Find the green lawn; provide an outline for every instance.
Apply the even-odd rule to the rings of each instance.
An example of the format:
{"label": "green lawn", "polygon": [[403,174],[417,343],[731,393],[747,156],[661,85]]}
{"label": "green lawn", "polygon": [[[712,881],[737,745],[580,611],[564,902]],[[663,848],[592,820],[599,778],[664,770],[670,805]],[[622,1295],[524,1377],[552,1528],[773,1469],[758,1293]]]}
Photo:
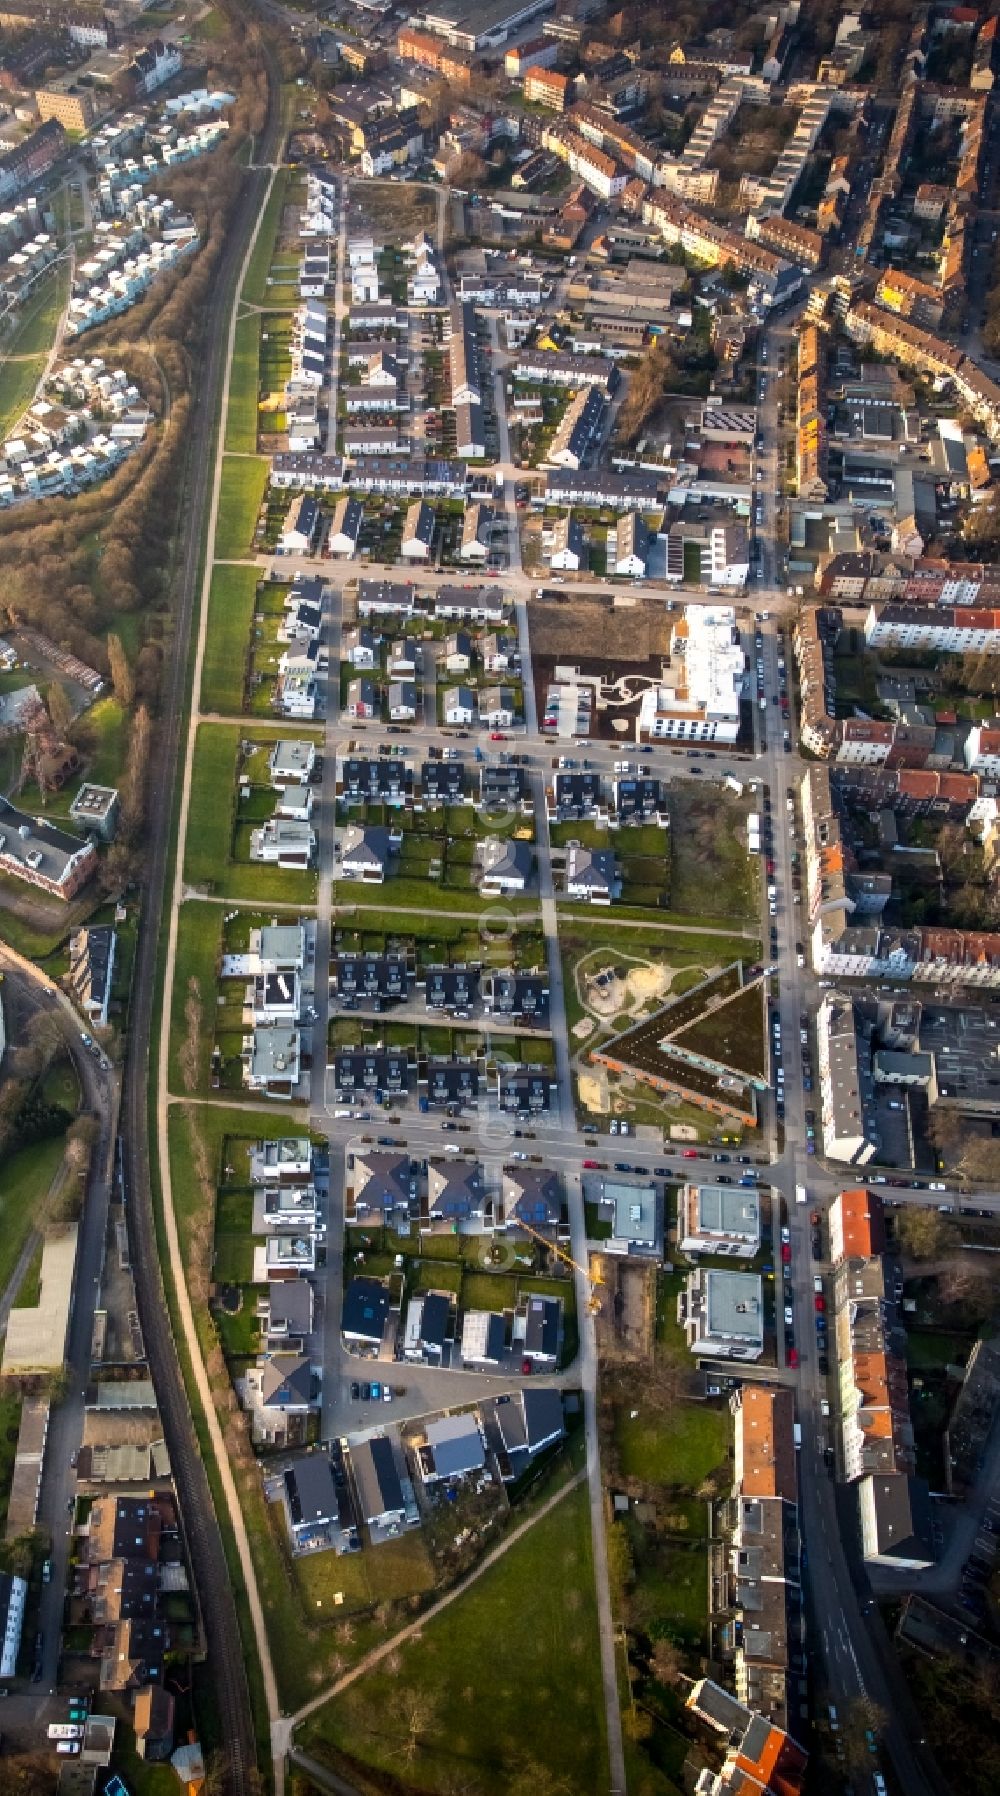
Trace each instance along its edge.
{"label": "green lawn", "polygon": [[290,171],[279,170],[277,174],[263,215],[241,294],[242,299],[248,303],[261,304],[269,301],[267,278],[271,264],[275,240],[279,228],[284,198]]}
{"label": "green lawn", "polygon": [[268,478],[269,464],[264,458],[224,456],[223,463],[214,553],[216,560],[236,560],[246,557],[252,550],[254,533]]}
{"label": "green lawn", "polygon": [[202,724],[197,730],[185,854],[185,877],[191,885],[205,888],[219,895],[254,903],[282,902],[311,904],[316,896],[316,873],[232,860],[237,756],[241,733],[236,725]]}
{"label": "green lawn", "polygon": [[6,1289],[19,1254],[32,1227],[40,1204],[45,1197],[61,1163],[64,1147],[63,1137],[59,1136],[23,1148],[6,1159],[0,1184],[0,1293]]}
{"label": "green lawn", "polygon": [[676,1402],[666,1413],[640,1394],[633,1399],[631,1407],[639,1411],[634,1421],[626,1410],[618,1413],[616,1433],[623,1475],[653,1483],[677,1485],[693,1489],[725,1460],[731,1437],[731,1419],[727,1412],[696,1403]]}
{"label": "green lawn", "polygon": [[202,673],[201,706],[203,711],[237,715],[243,711],[245,675],[249,650],[258,574],[252,567],[222,566],[213,568],[209,597],[205,650]]}
{"label": "green lawn", "polygon": [[578,1487],[521,1539],[482,1579],[399,1653],[393,1664],[362,1679],[314,1717],[300,1733],[301,1744],[316,1757],[392,1773],[405,1762],[409,1788],[440,1791],[453,1787],[456,1766],[468,1796],[502,1796],[515,1788],[570,1789],[578,1796],[606,1796],[608,1782],[587,1493]]}
{"label": "green lawn", "polygon": [[758,871],[754,858],[747,854],[743,825],[748,807],[718,785],[698,789],[674,782],[669,788],[671,855],[670,909],[706,921],[721,919],[755,921],[759,913]]}
{"label": "green lawn", "polygon": [[434,1570],[420,1530],[413,1530],[370,1551],[341,1556],[329,1552],[297,1559],[295,1563],[296,1581],[306,1609],[324,1616],[370,1609],[382,1601],[402,1601],[430,1590],[434,1583]]}
{"label": "green lawn", "polygon": [[54,339],[58,321],[67,294],[68,268],[65,261],[41,279],[27,304],[20,325],[5,343],[0,363],[0,436],[5,438],[33,397]]}
{"label": "green lawn", "polygon": [[230,452],[251,455],[256,453],[261,318],[259,314],[250,314],[239,320],[236,326],[233,355],[230,367],[230,383],[226,425],[225,448]]}

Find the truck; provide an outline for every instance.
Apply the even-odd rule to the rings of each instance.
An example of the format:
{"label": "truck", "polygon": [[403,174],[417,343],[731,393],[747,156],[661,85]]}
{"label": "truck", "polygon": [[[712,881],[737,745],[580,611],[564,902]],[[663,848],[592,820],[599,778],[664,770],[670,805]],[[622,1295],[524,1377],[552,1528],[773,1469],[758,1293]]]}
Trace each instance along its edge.
{"label": "truck", "polygon": [[807,1201],[807,1194],[806,1187],[801,1184],[796,1184],[795,1189],[795,1200],[797,1204],[805,1204]]}

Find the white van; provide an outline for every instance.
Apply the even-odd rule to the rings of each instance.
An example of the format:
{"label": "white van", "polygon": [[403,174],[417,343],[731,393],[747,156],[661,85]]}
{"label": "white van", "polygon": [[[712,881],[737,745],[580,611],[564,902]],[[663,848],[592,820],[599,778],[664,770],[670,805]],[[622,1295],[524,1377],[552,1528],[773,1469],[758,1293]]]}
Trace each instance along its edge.
{"label": "white van", "polygon": [[805,1204],[807,1201],[807,1194],[805,1185],[797,1184],[795,1188],[795,1200],[797,1204]]}

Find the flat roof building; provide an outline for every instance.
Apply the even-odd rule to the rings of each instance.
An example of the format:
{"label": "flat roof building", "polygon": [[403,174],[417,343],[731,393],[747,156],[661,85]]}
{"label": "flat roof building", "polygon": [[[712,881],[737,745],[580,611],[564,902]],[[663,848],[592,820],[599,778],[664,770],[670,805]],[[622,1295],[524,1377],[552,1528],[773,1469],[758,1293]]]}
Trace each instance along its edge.
{"label": "flat roof building", "polygon": [[752,1259],[761,1245],[761,1206],[758,1191],[746,1187],[690,1184],[684,1186],[680,1194],[680,1250],[687,1254],[709,1253]]}
{"label": "flat roof building", "polygon": [[690,1274],[678,1300],[678,1318],[685,1331],[689,1350],[696,1354],[740,1360],[755,1361],[762,1356],[764,1340],[764,1323],[762,1279],[756,1274],[699,1267]]}

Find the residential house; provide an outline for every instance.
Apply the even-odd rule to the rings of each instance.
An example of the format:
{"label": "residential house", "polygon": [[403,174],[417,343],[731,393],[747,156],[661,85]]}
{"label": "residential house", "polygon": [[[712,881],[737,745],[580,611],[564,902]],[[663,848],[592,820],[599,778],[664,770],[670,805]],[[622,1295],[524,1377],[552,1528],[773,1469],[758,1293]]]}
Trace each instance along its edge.
{"label": "residential house", "polygon": [[475,694],[471,688],[463,686],[445,689],[443,701],[443,713],[445,725],[470,725],[475,719]]}
{"label": "residential house", "polygon": [[449,1292],[430,1291],[411,1298],[407,1308],[403,1339],[403,1355],[406,1360],[440,1366],[443,1362],[451,1328],[454,1299]]}
{"label": "residential house", "polygon": [[482,1229],[485,1203],[482,1174],[477,1163],[456,1157],[454,1160],[428,1161],[426,1207],[421,1220],[421,1233],[451,1232],[462,1227]]}
{"label": "residential house", "polygon": [[557,520],[552,529],[552,544],[549,557],[550,569],[565,571],[579,571],[586,566],[587,554],[586,536],[582,522],[570,512]]}
{"label": "residential house", "polygon": [[337,502],[326,541],[327,552],[332,555],[353,557],[356,552],[364,514],[364,508],[361,499],[345,496]]}
{"label": "residential house", "polygon": [[384,826],[362,826],[348,825],[342,830],[339,853],[341,878],[354,879],[367,883],[383,883],[388,870],[392,852],[398,847],[398,841]]}
{"label": "residential house", "polygon": [[350,1450],[350,1461],[359,1512],[364,1523],[368,1526],[390,1534],[398,1533],[406,1523],[407,1511],[392,1443],[387,1437],[376,1437],[355,1443]]}
{"label": "residential house", "polygon": [[520,1118],[547,1114],[552,1108],[557,1092],[557,1082],[550,1071],[537,1067],[501,1067],[497,1069],[498,1107],[507,1114]]}
{"label": "residential house", "polygon": [[544,1026],[548,1018],[549,1002],[548,976],[541,972],[519,972],[509,970],[487,974],[482,985],[484,1008],[487,1015],[519,1020]]}
{"label": "residential house", "polygon": [[376,1351],[380,1348],[390,1315],[390,1296],[387,1284],[369,1277],[353,1277],[345,1289],[342,1312],[341,1331],[344,1341],[352,1346]]}
{"label": "residential house", "polygon": [[105,925],[78,929],[70,936],[68,983],[69,989],[93,1027],[107,1028],[112,992],[117,937],[113,927]]}
{"label": "residential house", "polygon": [[566,852],[566,896],[576,901],[609,906],[620,891],[620,883],[617,877],[615,857],[612,850],[596,850],[580,847],[569,847]]}
{"label": "residential house", "polygon": [[417,1449],[417,1463],[425,1483],[429,1484],[483,1473],[486,1462],[485,1445],[475,1412],[446,1415],[427,1424],[424,1441]]}
{"label": "residential house", "polygon": [[277,552],[282,555],[307,554],[312,552],[320,529],[321,519],[320,509],[317,500],[308,494],[300,494],[293,500],[286,517],[277,545]]}
{"label": "residential house", "polygon": [[504,894],[524,892],[533,871],[534,857],[530,844],[507,837],[490,837],[477,844],[475,865],[478,869],[480,890],[485,894]]}
{"label": "residential house", "polygon": [[412,721],[416,719],[417,703],[417,691],[415,683],[409,680],[394,681],[389,685],[389,716],[392,721]]}
{"label": "residential house", "polygon": [[515,1314],[514,1336],[526,1360],[530,1361],[533,1368],[546,1368],[555,1369],[559,1354],[562,1331],[563,1304],[559,1298],[531,1293],[519,1306]]}
{"label": "residential house", "polygon": [[546,1168],[520,1164],[509,1164],[503,1168],[500,1198],[494,1216],[494,1228],[499,1232],[516,1235],[523,1225],[533,1231],[554,1236],[560,1229],[564,1206],[564,1194],[560,1176]]}
{"label": "residential house", "polygon": [[444,646],[444,664],[447,671],[452,674],[469,673],[473,659],[473,641],[468,631],[460,630],[447,637]]}
{"label": "residential house", "polygon": [[492,729],[502,729],[511,727],[515,720],[515,700],[513,690],[503,687],[488,687],[481,690],[479,697],[479,721],[482,726]]}
{"label": "residential house", "polygon": [[374,1222],[392,1227],[412,1217],[416,1202],[416,1177],[408,1153],[368,1150],[354,1153],[352,1198],[348,1210],[347,1221],[368,1225]]}
{"label": "residential house", "polygon": [[408,559],[425,561],[429,559],[435,530],[435,515],[433,507],[425,500],[415,500],[408,509],[405,520],[400,551],[401,555]]}
{"label": "residential house", "polygon": [[460,1352],[463,1364],[478,1368],[499,1366],[506,1350],[507,1340],[507,1325],[504,1315],[496,1312],[469,1310],[464,1313]]}

